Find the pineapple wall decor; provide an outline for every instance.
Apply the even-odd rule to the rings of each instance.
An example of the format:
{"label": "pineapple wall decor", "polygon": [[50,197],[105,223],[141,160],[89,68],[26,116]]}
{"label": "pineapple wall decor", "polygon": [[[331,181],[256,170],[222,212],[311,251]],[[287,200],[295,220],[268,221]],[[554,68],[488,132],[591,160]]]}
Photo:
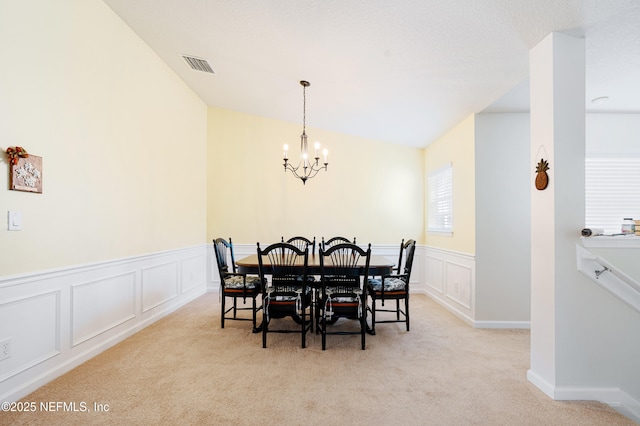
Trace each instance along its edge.
{"label": "pineapple wall decor", "polygon": [[535,183],[536,189],[540,190],[544,190],[548,186],[549,178],[547,172],[550,168],[548,162],[541,157],[540,161],[536,167],[536,171],[537,175],[536,176]]}

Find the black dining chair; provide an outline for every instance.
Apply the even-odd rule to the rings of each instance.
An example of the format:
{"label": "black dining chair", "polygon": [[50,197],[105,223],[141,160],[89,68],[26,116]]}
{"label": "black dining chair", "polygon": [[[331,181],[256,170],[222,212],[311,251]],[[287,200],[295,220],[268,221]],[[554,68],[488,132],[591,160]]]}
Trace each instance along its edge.
{"label": "black dining chair", "polygon": [[[349,244],[351,243],[356,244],[356,238],[354,237],[352,241],[345,237],[339,236],[335,236],[325,241],[323,236],[321,241],[320,246],[323,250],[325,250],[332,246],[339,244],[345,243]],[[327,320],[328,324],[334,324],[338,319],[338,317],[334,317]],[[316,305],[319,298],[318,294],[320,289],[316,285]]]}
{"label": "black dining chair", "polygon": [[317,238],[313,237],[313,241],[305,237],[300,236],[296,236],[290,238],[285,241],[284,237],[282,237],[282,241],[294,245],[300,249],[304,250],[307,245],[310,249],[310,254],[315,255],[316,251],[316,239]]}
{"label": "black dining chair", "polygon": [[[403,238],[400,247],[400,251],[396,274],[384,275],[379,278],[369,278],[367,283],[368,293],[371,303],[367,308],[371,315],[371,326],[370,333],[375,335],[375,324],[382,323],[404,322],[406,325],[406,330],[410,332],[409,299],[409,287],[416,243],[412,238],[405,242]],[[380,312],[390,312],[395,313],[395,319],[384,318],[380,319],[377,314]],[[395,308],[385,307],[385,301],[393,304],[395,300]],[[379,300],[380,306],[376,305]]]}
{"label": "black dining chair", "polygon": [[323,236],[321,242],[321,248],[325,250],[334,245],[338,244],[347,243],[351,243],[356,244],[356,240],[355,236],[352,241],[345,237],[340,236],[336,236],[331,238],[329,238],[326,242]]}
{"label": "black dining chair", "polygon": [[[317,313],[322,341],[322,350],[326,349],[326,335],[338,335],[359,334],[361,338],[361,348],[365,350],[366,330],[366,307],[367,299],[365,282],[368,276],[371,253],[371,245],[365,250],[352,243],[341,243],[326,249],[320,248],[321,289],[318,302]],[[358,332],[351,329],[342,328],[334,321],[339,318],[344,318],[358,321],[360,326]],[[326,326],[333,322],[330,330]]]}
{"label": "black dining chair", "polygon": [[[219,294],[221,306],[221,328],[225,327],[225,319],[245,321],[253,321],[253,331],[257,333],[257,313],[263,306],[258,306],[256,301],[262,290],[262,284],[260,277],[236,272],[236,267],[232,241],[230,237],[228,241],[222,238],[213,239],[213,246],[221,282]],[[252,318],[237,317],[238,311],[243,311],[246,310],[252,310]],[[242,299],[243,305],[246,305],[247,298],[251,298],[251,307],[238,307],[238,300]],[[231,298],[233,302],[232,307],[226,308],[226,298]],[[232,316],[227,316],[228,312],[232,312]]]}
{"label": "black dining chair", "polygon": [[[304,349],[306,345],[306,333],[313,328],[313,314],[311,289],[306,278],[308,265],[308,246],[303,250],[291,244],[282,242],[269,245],[263,249],[257,243],[257,249],[260,277],[267,284],[263,291],[263,320],[262,324],[263,348],[267,347],[267,333],[301,333],[301,344]],[[279,319],[291,316],[300,327],[287,329],[283,323],[276,328],[275,319]]]}
{"label": "black dining chair", "polygon": [[[300,236],[292,237],[285,241],[284,237],[281,237],[282,241],[293,245],[297,247],[302,250],[305,250],[308,246],[310,254],[315,255],[316,251],[316,238],[313,236],[313,240]],[[312,275],[307,275],[307,280],[313,282],[317,279]],[[298,279],[302,279],[301,275]]]}

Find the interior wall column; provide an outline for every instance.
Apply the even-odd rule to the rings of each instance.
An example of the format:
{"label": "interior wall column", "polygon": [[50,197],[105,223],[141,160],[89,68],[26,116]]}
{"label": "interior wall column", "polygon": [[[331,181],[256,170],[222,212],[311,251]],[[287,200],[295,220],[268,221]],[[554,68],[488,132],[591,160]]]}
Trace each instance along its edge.
{"label": "interior wall column", "polygon": [[[575,244],[584,221],[585,103],[585,45],[584,40],[553,32],[530,51],[531,147],[531,361],[528,379],[553,399],[567,355],[567,336],[570,332],[566,319],[571,316],[572,297],[569,283],[574,282],[578,274],[575,258]],[[543,158],[549,162],[549,184],[545,190],[535,189],[536,164]]]}

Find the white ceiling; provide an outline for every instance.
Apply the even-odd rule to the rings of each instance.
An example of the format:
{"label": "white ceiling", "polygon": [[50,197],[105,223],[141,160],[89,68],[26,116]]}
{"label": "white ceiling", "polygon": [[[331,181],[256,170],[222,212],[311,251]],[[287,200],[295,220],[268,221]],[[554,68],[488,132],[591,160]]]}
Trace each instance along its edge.
{"label": "white ceiling", "polygon": [[[423,148],[471,114],[483,111],[523,111],[528,109],[528,51],[552,31],[586,38],[587,60],[587,110],[640,112],[640,1],[636,0],[104,0],[208,105],[302,124],[302,88],[298,82],[306,79],[312,84],[307,90],[307,125],[337,132]],[[180,53],[206,59],[216,71],[215,75],[189,69]],[[589,99],[609,95],[609,102],[592,106]]]}

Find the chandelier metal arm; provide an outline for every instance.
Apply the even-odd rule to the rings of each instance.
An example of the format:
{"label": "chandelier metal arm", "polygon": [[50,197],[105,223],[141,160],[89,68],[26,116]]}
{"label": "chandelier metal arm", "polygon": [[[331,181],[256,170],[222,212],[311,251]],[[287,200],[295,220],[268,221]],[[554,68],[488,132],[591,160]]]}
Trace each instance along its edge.
{"label": "chandelier metal arm", "polygon": [[[319,171],[324,169],[326,172],[328,165],[327,161],[321,166],[319,162],[319,157],[316,157],[314,163],[306,163],[303,161],[299,162],[297,166],[293,166],[289,163],[287,158],[284,159],[284,171],[289,170],[293,173],[295,177],[301,179],[304,185],[306,184],[306,180],[315,177]],[[298,171],[302,166],[302,173],[299,175]]]}

